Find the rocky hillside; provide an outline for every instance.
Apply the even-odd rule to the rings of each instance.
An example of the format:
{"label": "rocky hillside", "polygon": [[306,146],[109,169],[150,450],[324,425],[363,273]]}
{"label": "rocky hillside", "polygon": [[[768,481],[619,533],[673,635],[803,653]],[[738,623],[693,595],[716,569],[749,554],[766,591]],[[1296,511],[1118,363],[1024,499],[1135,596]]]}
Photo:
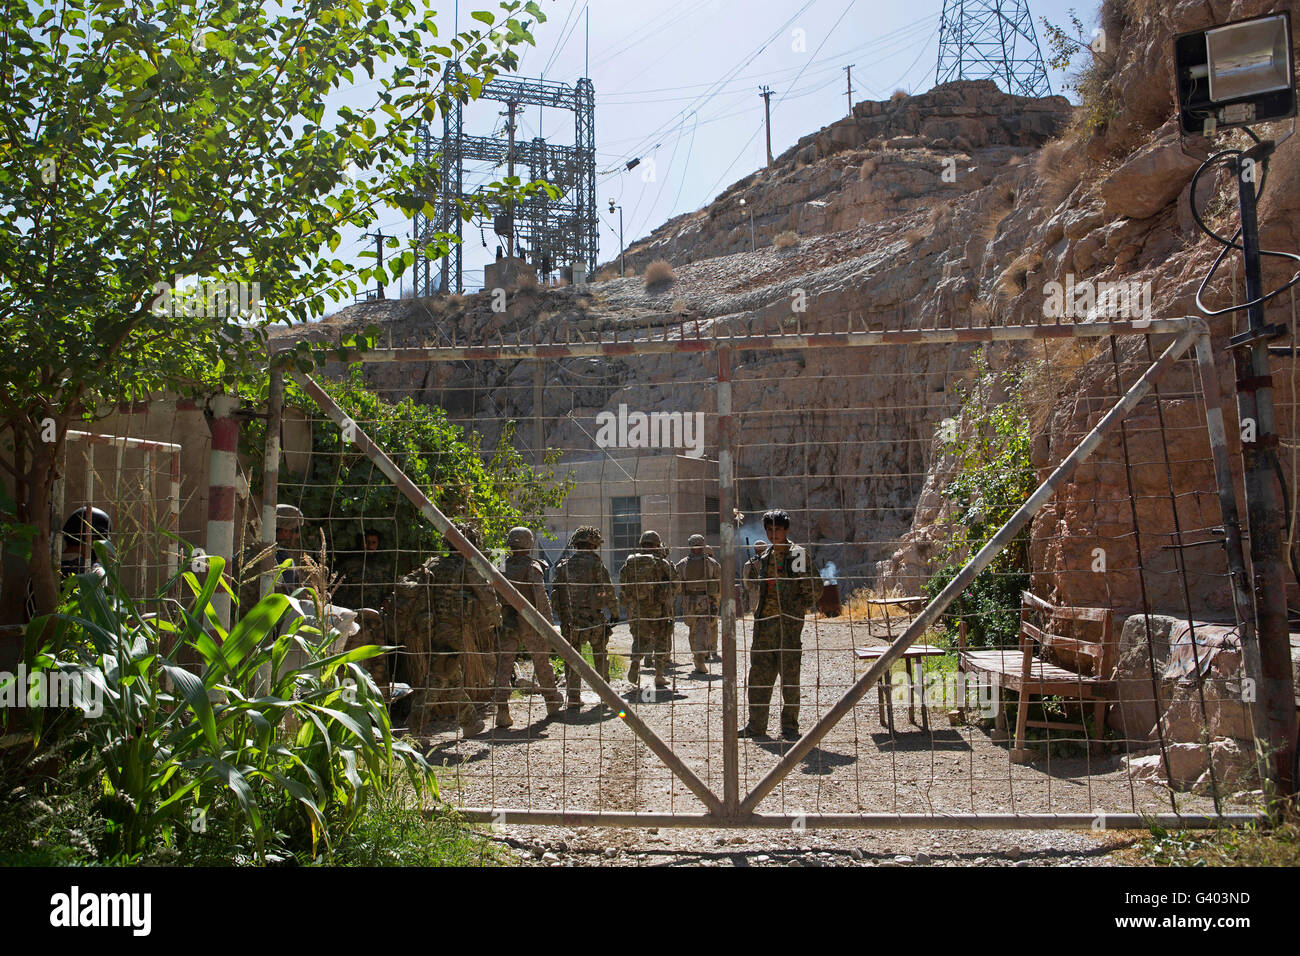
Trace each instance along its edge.
{"label": "rocky hillside", "polygon": [[[669,328],[683,321],[709,329],[928,328],[1041,321],[1047,282],[1121,279],[1149,283],[1154,317],[1195,314],[1194,293],[1217,250],[1196,231],[1187,208],[1189,182],[1199,162],[1185,154],[1174,124],[1169,40],[1175,33],[1271,9],[1263,0],[1167,3],[1126,0],[1102,8],[1112,56],[1093,66],[1096,95],[1074,110],[1062,99],[1031,100],[1003,95],[990,83],[953,83],[914,97],[858,104],[852,116],[801,140],[773,165],[734,184],[706,208],[670,221],[628,251],[629,273],[660,257],[674,263],[675,281],[647,290],[639,277],[596,282],[587,289],[514,290],[507,313],[492,313],[487,296],[357,306],[339,314],[313,335],[382,320],[395,344],[590,334],[595,330]],[[861,581],[916,587],[927,573],[951,463],[935,456],[935,425],[952,411],[970,350],[943,347],[874,349],[867,369],[860,353],[741,355],[737,408],[766,414],[763,440],[747,444],[738,461],[742,511],[790,501],[802,537],[823,544],[818,553]],[[1157,608],[1181,613],[1184,599],[1173,564],[1171,491],[1189,541],[1219,522],[1200,410],[1186,376],[1168,383],[1161,406],[1143,404],[1127,433],[1150,601]],[[1031,549],[1039,591],[1066,604],[1115,606],[1121,613],[1141,606],[1137,575],[1091,573],[1093,548],[1106,541],[1111,569],[1136,568],[1128,476],[1117,436],[1034,523]],[[544,396],[548,446],[587,447],[594,414],[622,403],[641,410],[712,410],[709,359],[549,362]],[[368,371],[383,389],[445,404],[456,416],[476,419],[490,441],[501,418],[530,419],[534,412],[529,363],[496,363],[479,367],[388,366]],[[1034,383],[1033,462],[1044,475],[1099,418],[1116,386],[1111,350],[1103,343],[1072,355],[1049,354],[1048,380]],[[1296,139],[1276,154],[1260,214],[1266,247],[1300,248]],[[1197,613],[1222,615],[1229,605],[1221,576],[1222,552],[1213,547],[1187,552]],[[1127,386],[1147,344],[1135,337],[1116,346]],[[1226,225],[1233,213],[1227,184],[1209,184],[1203,198]],[[1043,358],[1042,346],[989,350],[995,366]],[[1294,438],[1294,407],[1278,416],[1284,440]],[[1220,351],[1222,387],[1232,395],[1231,361]],[[790,303],[802,289],[808,311],[792,316]],[[1219,341],[1232,331],[1226,318],[1212,324]],[[1286,382],[1292,370],[1279,364],[1273,373]],[[1269,318],[1284,322],[1289,302]]]}

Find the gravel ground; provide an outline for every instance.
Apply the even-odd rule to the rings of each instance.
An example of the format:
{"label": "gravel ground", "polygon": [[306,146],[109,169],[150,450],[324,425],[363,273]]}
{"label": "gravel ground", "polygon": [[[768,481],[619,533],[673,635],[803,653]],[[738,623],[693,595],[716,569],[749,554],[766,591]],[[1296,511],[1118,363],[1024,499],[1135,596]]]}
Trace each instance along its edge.
{"label": "gravel ground", "polygon": [[[1101,831],[871,831],[640,829],[509,825],[510,809],[701,813],[702,804],[588,688],[580,712],[547,720],[540,695],[518,693],[511,706],[516,726],[464,740],[453,726],[440,725],[421,743],[438,772],[442,798],[452,805],[505,811],[505,824],[494,833],[525,861],[542,865],[660,864],[741,865],[1106,865],[1110,850],[1130,843],[1138,835]],[[848,813],[1169,812],[1169,791],[1127,777],[1121,753],[1062,758],[1039,748],[1032,764],[1012,765],[1006,747],[980,726],[951,726],[946,706],[931,708],[929,734],[909,719],[906,707],[895,706],[894,734],[881,725],[878,698],[873,690],[836,726],[759,806],[765,813]],[[624,698],[716,794],[722,791],[720,663],[711,665],[711,676],[691,675],[689,662],[671,670],[671,687],[657,692],[643,673],[640,696],[624,679],[613,682]],[[801,726],[806,730],[865,669],[852,655],[852,646],[885,643],[861,625],[810,617],[804,632]],[[741,794],[749,792],[791,744],[779,739],[740,742]],[[751,621],[738,623],[741,720],[746,719],[745,684]],[[691,661],[684,625],[677,625],[673,656],[678,663]],[[1178,808],[1187,812],[1213,810],[1209,799],[1179,794]],[[626,655],[631,647],[626,624],[616,627],[610,650]],[[780,726],[776,707],[770,718],[773,732]]]}

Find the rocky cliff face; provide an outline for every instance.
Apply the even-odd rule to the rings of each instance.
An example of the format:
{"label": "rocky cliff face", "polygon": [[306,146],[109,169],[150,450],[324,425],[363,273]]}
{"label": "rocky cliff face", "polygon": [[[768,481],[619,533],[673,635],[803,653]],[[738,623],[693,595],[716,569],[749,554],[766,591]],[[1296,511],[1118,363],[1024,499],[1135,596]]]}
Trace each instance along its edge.
{"label": "rocky cliff face", "polygon": [[[488,296],[358,306],[337,315],[314,335],[381,319],[394,343],[555,339],[613,330],[658,336],[684,322],[701,331],[945,327],[1042,322],[1048,282],[1143,282],[1154,318],[1196,314],[1195,292],[1217,249],[1197,232],[1187,210],[1189,182],[1199,162],[1186,156],[1173,120],[1170,39],[1178,32],[1264,12],[1275,5],[1259,0],[1156,3],[1127,0],[1102,7],[1111,58],[1101,64],[1107,93],[1084,107],[1093,129],[1063,99],[1031,100],[1003,95],[990,83],[953,83],[919,96],[856,106],[852,116],[801,140],[772,165],[735,183],[705,209],[673,219],[628,250],[629,272],[658,257],[674,263],[676,280],[648,291],[638,277],[597,282],[584,292],[568,289],[512,292],[505,314],[491,312]],[[747,440],[738,462],[742,511],[790,501],[804,539],[824,543],[820,554],[865,581],[915,588],[929,574],[951,462],[935,456],[935,427],[956,406],[953,388],[969,364],[969,349],[896,347],[853,352],[739,356],[737,406],[751,423],[765,422],[762,440]],[[1185,592],[1171,544],[1204,541],[1219,518],[1199,396],[1190,369],[1182,368],[1091,461],[1033,524],[1031,548],[1036,590],[1061,604],[1113,606],[1120,615],[1142,607],[1142,584],[1153,609],[1223,617],[1230,611],[1220,548],[1183,549],[1192,588]],[[568,360],[549,363],[543,396],[547,445],[571,449],[587,446],[595,413],[624,404],[642,410],[712,410],[711,359],[661,358],[610,361]],[[1048,382],[1037,382],[1033,464],[1045,475],[1101,416],[1116,394],[1116,363],[1126,388],[1146,364],[1146,341],[1135,338],[1047,355]],[[442,403],[493,437],[501,419],[534,416],[531,365],[502,362],[478,367],[405,365],[370,368],[368,374],[388,393]],[[1260,217],[1267,248],[1300,248],[1299,140],[1291,140],[1274,158]],[[1208,183],[1202,198],[1222,228],[1236,215],[1227,184]],[[1042,360],[1042,347],[989,349],[995,367]],[[1233,375],[1226,351],[1220,349],[1221,386],[1231,406]],[[1296,435],[1293,405],[1278,414],[1284,441]],[[1234,329],[1227,317],[1211,323],[1219,345]],[[1233,300],[1232,281],[1213,289],[1220,304]],[[1098,546],[1107,549],[1106,573],[1092,570]],[[1276,380],[1290,382],[1293,365],[1278,361]],[[773,239],[789,230],[799,241],[778,249]],[[1288,321],[1289,301],[1276,307],[1270,321]],[[803,294],[808,311],[794,314],[790,302]],[[710,418],[705,453],[717,448]],[[1272,265],[1266,283],[1286,278]]]}
{"label": "rocky cliff face", "polygon": [[645,239],[633,243],[626,252],[627,268],[638,273],[652,259],[664,258],[676,265],[769,246],[776,235],[790,230],[801,236],[819,235],[897,219],[910,212],[927,212],[984,187],[1030,157],[1065,127],[1072,111],[1064,97],[1036,99],[1004,95],[992,81],[949,83],[918,96],[898,96],[887,102],[866,101],[855,105],[853,115],[804,138],[776,159],[771,168],[760,170],[736,182],[706,208],[670,220]]}

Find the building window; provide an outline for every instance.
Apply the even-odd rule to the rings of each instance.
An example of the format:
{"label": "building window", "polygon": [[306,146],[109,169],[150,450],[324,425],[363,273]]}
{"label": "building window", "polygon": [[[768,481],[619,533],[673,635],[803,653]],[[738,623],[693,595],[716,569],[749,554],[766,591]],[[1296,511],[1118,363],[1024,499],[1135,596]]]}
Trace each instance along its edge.
{"label": "building window", "polygon": [[705,534],[709,537],[715,537],[720,535],[720,518],[719,514],[720,506],[719,499],[715,497],[705,497]]}
{"label": "building window", "polygon": [[641,516],[641,500],[639,496],[611,497],[611,571],[617,576],[627,556],[636,551],[642,531]]}

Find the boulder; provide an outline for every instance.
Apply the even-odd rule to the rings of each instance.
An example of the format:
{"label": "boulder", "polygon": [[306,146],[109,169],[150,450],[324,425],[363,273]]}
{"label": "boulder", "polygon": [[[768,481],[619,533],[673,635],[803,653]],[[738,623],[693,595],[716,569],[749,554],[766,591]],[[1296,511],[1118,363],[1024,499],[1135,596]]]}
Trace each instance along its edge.
{"label": "boulder", "polygon": [[1174,201],[1190,181],[1200,163],[1197,159],[1185,155],[1178,139],[1174,137],[1159,142],[1133,155],[1102,183],[1101,192],[1107,212],[1111,215],[1136,219],[1145,219],[1154,216]]}

